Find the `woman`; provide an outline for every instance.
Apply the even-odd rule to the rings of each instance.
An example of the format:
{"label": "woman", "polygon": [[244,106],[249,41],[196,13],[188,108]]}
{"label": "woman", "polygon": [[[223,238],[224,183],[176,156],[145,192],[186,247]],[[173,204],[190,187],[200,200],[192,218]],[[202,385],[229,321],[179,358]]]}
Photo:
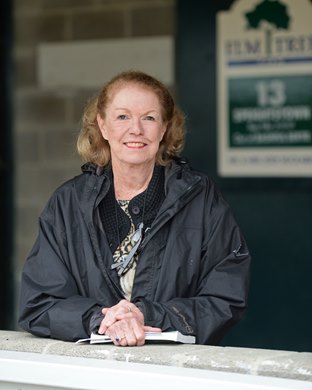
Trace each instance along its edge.
{"label": "woman", "polygon": [[99,96],[89,104],[83,117],[83,127],[78,140],[78,152],[87,163],[82,167],[83,173],[64,184],[52,196],[40,218],[39,234],[22,272],[20,326],[35,335],[67,340],[75,340],[86,337],[93,331],[108,335],[116,345],[125,346],[144,345],[144,332],[177,330],[184,334],[195,336],[198,344],[217,344],[229,328],[240,319],[246,306],[250,257],[243,238],[228,206],[216,189],[214,183],[204,174],[192,171],[186,162],[178,158],[184,144],[184,119],[166,87],[156,79],[142,72],[130,71],[118,75],[105,85]]}

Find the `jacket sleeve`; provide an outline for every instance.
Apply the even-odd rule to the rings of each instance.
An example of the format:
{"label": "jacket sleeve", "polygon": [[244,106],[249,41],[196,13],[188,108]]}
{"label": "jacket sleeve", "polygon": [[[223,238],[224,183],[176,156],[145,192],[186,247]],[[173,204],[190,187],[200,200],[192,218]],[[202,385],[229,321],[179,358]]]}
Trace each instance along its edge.
{"label": "jacket sleeve", "polygon": [[89,321],[95,311],[99,311],[99,307],[94,299],[82,295],[74,279],[66,261],[67,253],[65,235],[42,216],[39,221],[39,234],[30,254],[24,265],[21,281],[20,310],[19,325],[25,330],[35,335],[71,341],[89,336]]}
{"label": "jacket sleeve", "polygon": [[[181,333],[195,335],[197,344],[218,344],[229,328],[240,320],[247,306],[247,298],[249,283],[250,256],[245,241],[228,205],[216,191],[212,201],[206,202],[212,204],[206,212],[204,234],[201,251],[201,265],[198,277],[197,290],[191,297],[177,297],[166,302],[154,302],[141,298],[136,304],[144,314],[146,325],[161,327],[162,331],[173,330],[179,330]],[[174,283],[174,275],[168,283]]]}

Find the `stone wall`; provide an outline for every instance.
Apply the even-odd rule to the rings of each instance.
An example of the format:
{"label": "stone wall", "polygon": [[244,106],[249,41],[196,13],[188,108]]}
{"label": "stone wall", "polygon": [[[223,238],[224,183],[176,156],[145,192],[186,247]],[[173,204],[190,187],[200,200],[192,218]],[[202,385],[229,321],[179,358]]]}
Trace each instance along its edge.
{"label": "stone wall", "polygon": [[[224,381],[226,373],[232,373],[244,375],[241,386],[230,387],[237,389],[275,389],[274,378],[280,378],[292,380],[277,388],[282,389],[312,389],[312,353],[257,349],[178,344],[147,344],[141,347],[117,347],[111,344],[94,345],[84,344],[78,344],[56,340],[35,337],[27,333],[22,332],[0,331],[0,361],[6,358],[2,351],[11,351],[33,353],[38,354],[37,361],[43,362],[43,358],[49,356],[60,356],[94,359],[101,359],[104,368],[107,361],[114,361],[145,364],[144,375],[148,369],[149,365],[155,365],[171,367],[181,367],[185,369],[199,369],[208,372],[220,372],[224,374],[220,379]],[[272,378],[264,385],[260,380],[257,387],[253,380],[253,385],[247,386],[249,376]],[[0,375],[0,389],[5,372]],[[212,389],[226,388],[215,384]],[[187,370],[182,374],[187,375]],[[145,381],[144,376],[140,379]],[[90,364],[85,362],[84,366]]]}
{"label": "stone wall", "polygon": [[[15,0],[14,7],[15,40],[14,47],[15,80],[14,103],[15,189],[15,251],[16,289],[18,293],[20,270],[36,236],[38,216],[51,193],[61,183],[79,172],[81,163],[75,151],[75,145],[82,110],[88,98],[97,91],[111,73],[134,66],[143,70],[163,69],[162,74],[170,84],[173,79],[170,68],[173,61],[172,43],[175,31],[175,0]],[[161,55],[156,51],[155,58],[150,59],[149,49],[152,45],[159,48]],[[112,49],[120,42],[124,43],[119,50]],[[74,58],[72,53],[80,53],[79,58]],[[85,72],[82,76],[77,72],[78,68]],[[67,77],[60,78],[67,71]],[[108,51],[105,59],[104,50]],[[131,44],[134,49],[129,50]]]}

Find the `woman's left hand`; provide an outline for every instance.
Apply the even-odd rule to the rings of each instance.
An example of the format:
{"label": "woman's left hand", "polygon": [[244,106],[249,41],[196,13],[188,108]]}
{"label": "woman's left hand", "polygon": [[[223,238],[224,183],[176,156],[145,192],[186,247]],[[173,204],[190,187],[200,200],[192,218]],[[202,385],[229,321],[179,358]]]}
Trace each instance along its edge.
{"label": "woman's left hand", "polygon": [[145,342],[145,332],[160,332],[161,329],[154,327],[144,326],[144,315],[134,304],[126,300],[121,300],[118,304],[111,307],[102,309],[102,311],[104,318],[101,323],[98,332],[100,334],[105,334],[110,337],[115,345],[128,346],[143,345]]}

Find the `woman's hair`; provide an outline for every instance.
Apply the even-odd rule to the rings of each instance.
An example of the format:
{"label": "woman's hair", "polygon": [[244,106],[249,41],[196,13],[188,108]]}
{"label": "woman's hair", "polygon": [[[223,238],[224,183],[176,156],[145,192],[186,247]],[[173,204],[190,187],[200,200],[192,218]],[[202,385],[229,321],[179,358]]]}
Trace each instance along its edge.
{"label": "woman's hair", "polygon": [[166,125],[166,131],[160,144],[158,152],[156,156],[156,162],[161,165],[165,165],[180,153],[183,149],[185,137],[184,118],[183,114],[176,105],[167,87],[158,80],[149,75],[139,71],[127,71],[117,75],[104,86],[98,96],[90,100],[84,112],[82,119],[82,127],[77,142],[78,153],[84,161],[94,163],[100,166],[105,166],[109,163],[111,158],[109,142],[103,138],[97,120],[97,113],[104,119],[108,104],[112,101],[115,92],[121,87],[127,84],[139,84],[153,91],[158,97],[162,110],[162,119]]}

